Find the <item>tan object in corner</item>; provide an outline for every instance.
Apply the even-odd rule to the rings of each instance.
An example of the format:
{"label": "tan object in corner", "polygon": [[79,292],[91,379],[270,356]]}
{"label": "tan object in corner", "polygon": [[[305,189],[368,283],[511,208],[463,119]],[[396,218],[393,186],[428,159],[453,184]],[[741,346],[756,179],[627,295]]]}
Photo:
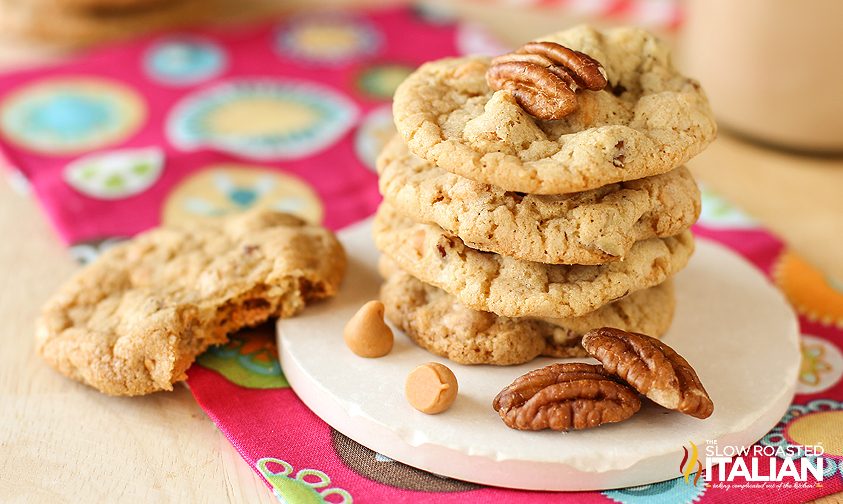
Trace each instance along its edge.
{"label": "tan object in corner", "polygon": [[42,43],[49,47],[78,48],[129,38],[142,34],[193,25],[204,20],[212,0],[171,0],[129,9],[81,9],[24,0],[0,0],[0,44],[5,39],[23,40],[29,42]]}
{"label": "tan object in corner", "polygon": [[[709,97],[718,120],[734,130],[765,142],[792,148],[821,152],[843,152],[843,65],[839,65],[843,36],[839,23],[843,15],[843,3],[838,0],[815,0],[809,3],[786,0],[690,0],[681,32],[682,63],[689,73],[700,79]],[[799,62],[795,66],[784,62]]]}

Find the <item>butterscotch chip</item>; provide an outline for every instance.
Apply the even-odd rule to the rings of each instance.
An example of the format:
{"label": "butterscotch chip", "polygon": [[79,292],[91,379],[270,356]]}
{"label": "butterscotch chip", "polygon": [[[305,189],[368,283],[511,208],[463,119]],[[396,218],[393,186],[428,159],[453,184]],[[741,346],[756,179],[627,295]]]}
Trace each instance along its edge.
{"label": "butterscotch chip", "polygon": [[392,349],[394,341],[393,333],[384,320],[384,306],[382,302],[376,300],[365,303],[345,326],[343,334],[344,340],[349,349],[358,356],[369,358],[375,358],[387,355]]}
{"label": "butterscotch chip", "polygon": [[410,372],[405,383],[405,395],[409,403],[416,409],[427,414],[438,414],[448,409],[456,399],[458,392],[458,382],[452,371],[444,365],[434,362],[428,362],[417,367]]}
{"label": "butterscotch chip", "polygon": [[588,429],[604,424],[619,422],[627,419],[640,409],[640,400],[633,389],[605,371],[601,366],[581,363],[557,363],[530,372],[518,378],[500,392],[493,401],[493,406],[507,426],[520,430],[538,430],[549,429],[562,431]]}
{"label": "butterscotch chip", "polygon": [[712,414],[714,406],[695,371],[685,359],[662,341],[643,334],[633,333],[613,328],[605,327],[590,331],[582,338],[582,344],[588,353],[601,362],[607,371],[623,379],[638,391],[662,406],[699,418],[706,418]]}

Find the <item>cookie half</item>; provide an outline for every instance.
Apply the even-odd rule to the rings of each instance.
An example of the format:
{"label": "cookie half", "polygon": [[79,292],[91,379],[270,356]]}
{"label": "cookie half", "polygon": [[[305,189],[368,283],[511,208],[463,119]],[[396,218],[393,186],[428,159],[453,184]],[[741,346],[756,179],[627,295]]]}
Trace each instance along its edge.
{"label": "cookie half", "polygon": [[565,319],[542,320],[500,317],[491,313],[467,308],[441,289],[425,284],[403,271],[397,271],[389,275],[381,290],[381,297],[386,309],[386,317],[420,346],[433,353],[461,364],[515,365],[527,362],[541,355],[557,357],[583,357],[587,355],[580,344],[581,337],[591,329],[608,326],[643,332],[658,337],[666,332],[671,323],[675,307],[674,289],[671,279],[655,287],[638,291],[583,316]]}
{"label": "cookie half", "polygon": [[605,90],[578,92],[578,110],[559,121],[541,121],[527,114],[507,91],[492,92],[484,78],[491,59],[483,57],[468,57],[439,60],[425,64],[403,82],[396,91],[393,110],[397,128],[413,153],[448,171],[507,190],[536,194],[559,194],[589,190],[609,184],[669,172],[703,150],[716,137],[716,125],[708,101],[698,83],[680,74],[672,65],[668,45],[646,31],[634,28],[619,28],[602,32],[587,26],[581,26],[538,39],[554,42],[585,53],[602,63],[610,83]]}
{"label": "cookie half", "polygon": [[301,311],[307,302],[332,296],[338,289],[346,267],[345,253],[333,233],[285,213],[257,211],[208,223],[193,224],[188,228],[157,228],[110,249],[67,281],[45,305],[36,326],[37,352],[61,373],[111,395],[137,395],[172,389],[173,383],[185,379],[188,366],[209,346],[227,341],[227,334],[244,327],[256,325],[272,317],[289,317]]}
{"label": "cookie half", "polygon": [[473,181],[438,168],[410,153],[400,137],[396,135],[383,150],[378,161],[380,192],[398,212],[415,221],[435,223],[473,248],[530,261],[555,264],[602,264],[625,256],[636,241],[657,237],[673,236],[689,228],[697,219],[701,209],[700,192],[688,169],[681,167],[664,174],[637,180],[613,184],[589,191],[556,196],[516,193]]}
{"label": "cookie half", "polygon": [[434,224],[414,223],[398,214],[385,202],[379,209],[374,221],[374,235],[376,246],[402,269],[424,282],[438,287],[451,294],[467,307],[508,317],[539,317],[562,318],[581,316],[632,292],[657,285],[685,267],[693,251],[693,236],[687,231],[673,237],[644,240],[636,243],[623,260],[600,265],[551,265],[527,261],[476,250],[467,246],[458,238],[450,235]]}

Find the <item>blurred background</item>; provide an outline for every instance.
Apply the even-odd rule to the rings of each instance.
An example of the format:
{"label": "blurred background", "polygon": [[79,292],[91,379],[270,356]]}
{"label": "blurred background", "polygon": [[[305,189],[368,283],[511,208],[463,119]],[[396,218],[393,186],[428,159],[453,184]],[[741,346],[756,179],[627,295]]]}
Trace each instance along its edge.
{"label": "blurred background", "polygon": [[[543,34],[585,21],[602,27],[631,24],[649,28],[675,44],[678,67],[702,81],[721,124],[720,139],[690,164],[700,181],[775,231],[826,274],[843,283],[843,198],[839,198],[843,183],[843,85],[843,67],[835,64],[843,37],[839,25],[843,4],[834,0],[791,1],[781,0],[688,0],[471,0],[452,2],[434,0],[412,4],[433,19],[458,19],[478,28],[467,43],[481,52],[503,51]],[[406,4],[398,1],[338,0],[316,2],[301,0],[11,0],[0,0],[0,72],[7,73],[83,56],[139,37],[203,27],[238,29],[304,12],[342,12]],[[334,43],[346,43],[340,35],[323,32]]]}

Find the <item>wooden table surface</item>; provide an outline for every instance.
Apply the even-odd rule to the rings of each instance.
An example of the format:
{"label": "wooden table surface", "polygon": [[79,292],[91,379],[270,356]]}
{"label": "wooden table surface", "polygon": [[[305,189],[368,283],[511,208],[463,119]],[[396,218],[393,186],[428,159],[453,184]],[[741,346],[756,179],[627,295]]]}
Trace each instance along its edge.
{"label": "wooden table surface", "polygon": [[[15,193],[8,184],[0,182],[0,296],[0,413],[0,502],[95,502],[133,499],[142,502],[275,502],[272,495],[200,409],[184,386],[173,392],[132,399],[107,397],[58,375],[33,354],[33,322],[43,301],[76,267],[49,227],[33,199]],[[771,150],[721,132],[720,139],[689,165],[697,177],[779,233],[787,242],[831,276],[843,281],[843,158],[813,157]],[[487,23],[505,39],[516,44],[571,21],[511,10],[504,17],[484,7],[467,6],[460,13]],[[26,45],[10,47],[0,48],[0,68],[35,63],[45,54]]]}

